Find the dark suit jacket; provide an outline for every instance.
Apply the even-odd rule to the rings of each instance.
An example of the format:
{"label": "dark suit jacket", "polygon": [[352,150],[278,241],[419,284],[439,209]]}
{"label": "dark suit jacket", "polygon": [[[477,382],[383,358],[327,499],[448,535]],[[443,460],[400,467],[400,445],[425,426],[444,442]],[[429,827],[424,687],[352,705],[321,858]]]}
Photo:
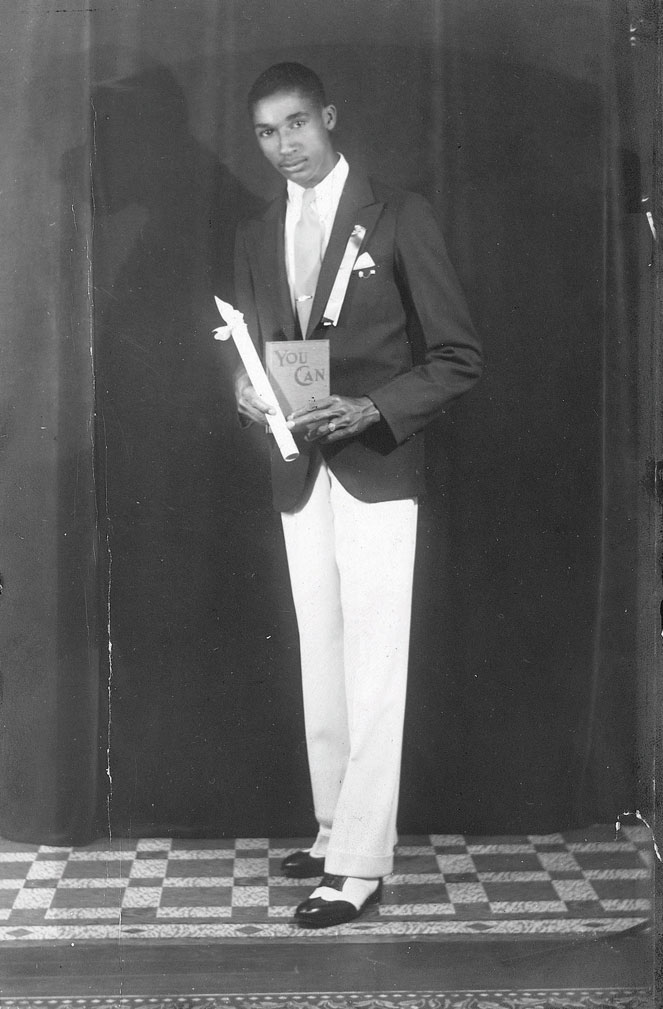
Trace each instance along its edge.
{"label": "dark suit jacket", "polygon": [[[331,394],[371,397],[383,419],[358,436],[316,449],[302,439],[300,459],[286,464],[275,447],[272,453],[273,503],[278,510],[292,510],[303,501],[319,450],[342,485],[355,497],[368,502],[415,497],[423,491],[423,442],[420,433],[448,404],[472,386],[481,375],[481,352],[465,301],[429,204],[421,197],[356,175],[351,169],[342,194],[315,293],[306,338],[330,338]],[[253,338],[260,350],[265,341],[296,339],[296,327],[286,275],[284,237],[286,194],[272,202],[263,214],[240,225],[236,238],[235,297]],[[360,251],[368,252],[377,266],[370,277],[353,272],[337,326],[322,327],[322,316],[348,240],[355,223],[367,228]]]}

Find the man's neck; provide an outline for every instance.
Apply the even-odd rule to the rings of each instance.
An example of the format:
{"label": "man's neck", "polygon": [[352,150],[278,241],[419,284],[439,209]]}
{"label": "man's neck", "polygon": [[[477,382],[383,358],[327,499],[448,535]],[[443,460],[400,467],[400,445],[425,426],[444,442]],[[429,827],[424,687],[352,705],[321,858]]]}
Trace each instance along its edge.
{"label": "man's neck", "polygon": [[337,168],[340,161],[340,155],[338,152],[334,152],[334,163],[325,176],[317,182],[313,188],[315,188],[319,185],[323,183],[334,171]]}
{"label": "man's neck", "polygon": [[330,177],[338,167],[341,159],[340,153],[334,151],[334,164],[323,177],[313,184],[306,186],[301,186],[293,180],[288,180],[288,188],[293,187],[295,191],[304,191],[307,189],[314,189],[321,185],[330,178]]}

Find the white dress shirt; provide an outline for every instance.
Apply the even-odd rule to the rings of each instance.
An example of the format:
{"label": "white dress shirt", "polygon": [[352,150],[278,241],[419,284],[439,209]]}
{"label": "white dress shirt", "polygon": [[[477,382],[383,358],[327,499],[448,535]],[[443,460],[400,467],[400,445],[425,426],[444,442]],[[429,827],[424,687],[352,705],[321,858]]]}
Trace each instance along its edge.
{"label": "white dress shirt", "polygon": [[[339,160],[331,171],[314,189],[315,195],[314,204],[323,227],[322,255],[326,251],[341,196],[349,171],[349,166],[343,155],[339,153]],[[287,186],[288,198],[285,221],[285,255],[288,281],[294,309],[294,279],[295,275],[294,242],[296,224],[301,215],[302,202],[305,189],[288,179]]]}

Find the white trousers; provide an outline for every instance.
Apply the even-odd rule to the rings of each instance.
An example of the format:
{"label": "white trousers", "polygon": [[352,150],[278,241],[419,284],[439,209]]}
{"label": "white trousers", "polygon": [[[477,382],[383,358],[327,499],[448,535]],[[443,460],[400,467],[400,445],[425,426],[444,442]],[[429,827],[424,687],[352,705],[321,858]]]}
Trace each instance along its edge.
{"label": "white trousers", "polygon": [[416,540],[417,502],[411,499],[366,504],[349,495],[323,462],[308,500],[298,511],[281,514],[293,594],[299,630],[306,736],[315,814],[320,828],[311,854],[325,858],[326,873],[372,878],[389,874],[393,867],[407,675],[413,572]]}

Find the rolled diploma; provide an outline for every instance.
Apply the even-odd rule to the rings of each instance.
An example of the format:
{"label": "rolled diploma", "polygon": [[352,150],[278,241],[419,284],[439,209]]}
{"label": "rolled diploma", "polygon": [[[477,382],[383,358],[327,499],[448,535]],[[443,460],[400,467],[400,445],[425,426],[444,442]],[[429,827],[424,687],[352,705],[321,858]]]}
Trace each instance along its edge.
{"label": "rolled diploma", "polygon": [[224,341],[232,337],[250,381],[258,395],[266,403],[275,409],[276,414],[266,414],[265,418],[274,436],[277,445],[285,462],[294,461],[300,454],[268,378],[254,344],[250,336],[242,314],[230,305],[215,297],[217,307],[227,326],[214,331],[215,339]]}

